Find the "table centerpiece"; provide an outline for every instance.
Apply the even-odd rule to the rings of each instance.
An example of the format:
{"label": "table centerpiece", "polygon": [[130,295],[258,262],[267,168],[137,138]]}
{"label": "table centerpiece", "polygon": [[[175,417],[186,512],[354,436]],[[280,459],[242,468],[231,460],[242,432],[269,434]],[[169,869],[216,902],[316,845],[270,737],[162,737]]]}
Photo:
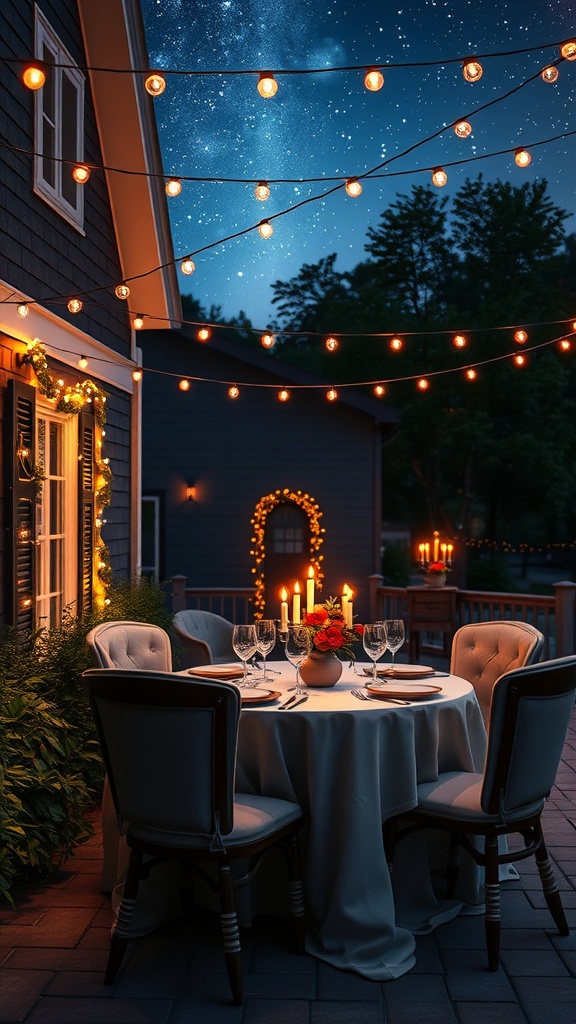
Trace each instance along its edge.
{"label": "table centerpiece", "polygon": [[425,585],[429,587],[440,587],[446,585],[447,574],[450,570],[446,563],[441,561],[429,563],[424,579]]}
{"label": "table centerpiece", "polygon": [[335,685],[342,672],[342,661],[354,661],[356,656],[352,646],[362,638],[363,626],[359,624],[348,625],[337,598],[330,597],[323,605],[316,605],[313,610],[307,611],[301,623],[309,631],[311,646],[310,653],[300,666],[300,674],[303,681],[310,687],[326,687]]}

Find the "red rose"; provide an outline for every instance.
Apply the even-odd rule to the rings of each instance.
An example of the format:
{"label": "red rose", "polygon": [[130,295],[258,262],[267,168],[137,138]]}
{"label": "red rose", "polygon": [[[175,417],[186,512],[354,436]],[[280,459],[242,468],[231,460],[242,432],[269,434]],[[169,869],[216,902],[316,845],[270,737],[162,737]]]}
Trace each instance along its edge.
{"label": "red rose", "polygon": [[354,628],[357,633],[362,637],[364,632],[364,625],[362,624],[355,624]]}
{"label": "red rose", "polygon": [[336,625],[341,628],[345,626],[346,622],[345,618],[341,612],[332,612],[330,615],[330,619],[332,624]]}
{"label": "red rose", "polygon": [[323,652],[339,649],[344,644],[344,637],[341,629],[336,626],[330,626],[323,630],[318,632],[314,637],[314,644],[317,649]]}
{"label": "red rose", "polygon": [[314,626],[320,626],[329,618],[328,613],[325,609],[321,608],[313,612],[306,613],[304,620],[305,625]]}

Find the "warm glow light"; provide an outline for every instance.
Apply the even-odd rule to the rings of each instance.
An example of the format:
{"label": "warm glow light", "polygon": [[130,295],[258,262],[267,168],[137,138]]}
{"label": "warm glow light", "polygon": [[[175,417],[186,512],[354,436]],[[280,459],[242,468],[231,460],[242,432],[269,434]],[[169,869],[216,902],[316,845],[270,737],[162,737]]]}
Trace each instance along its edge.
{"label": "warm glow light", "polygon": [[235,399],[239,396],[240,392],[238,387],[234,384],[228,388],[228,395],[231,399]]}
{"label": "warm glow light", "polygon": [[273,334],[269,333],[264,333],[261,337],[260,341],[263,347],[268,348],[272,348],[275,343],[275,338]]}
{"label": "warm glow light", "polygon": [[182,184],[180,180],[176,178],[170,178],[165,186],[165,192],[169,197],[173,197],[177,196],[181,193],[182,189]]}
{"label": "warm glow light", "polygon": [[270,196],[270,188],[266,182],[259,182],[256,186],[254,192],[256,199],[263,202],[267,200]]}
{"label": "warm glow light", "polygon": [[483,73],[482,65],[474,59],[470,58],[463,62],[463,75],[466,81],[471,82],[476,82],[482,77]]}
{"label": "warm glow light", "polygon": [[281,389],[278,394],[278,398],[280,402],[285,402],[289,400],[290,394],[288,390],[286,389]]}
{"label": "warm glow light", "polygon": [[72,172],[72,176],[75,181],[79,184],[85,184],[88,180],[90,176],[91,172],[90,168],[85,164],[78,164],[74,166]]}
{"label": "warm glow light", "polygon": [[425,378],[420,378],[417,382],[416,386],[419,390],[424,391],[428,390],[429,386],[429,381]]}
{"label": "warm glow light", "polygon": [[515,332],[514,337],[514,341],[519,344],[523,344],[528,340],[528,335],[526,331],[522,329],[520,329]]}
{"label": "warm glow light", "polygon": [[453,345],[457,348],[463,348],[467,345],[467,340],[465,336],[461,334],[456,334],[453,339]]}
{"label": "warm glow light", "polygon": [[258,231],[262,238],[266,239],[270,237],[273,233],[273,228],[268,220],[262,220],[258,226]]}
{"label": "warm glow light", "polygon": [[569,339],[566,338],[561,340],[558,344],[561,351],[570,351],[572,344]]}
{"label": "warm glow light", "polygon": [[130,294],[130,288],[125,284],[123,283],[115,287],[115,295],[120,299],[124,300],[128,298]]}
{"label": "warm glow light", "polygon": [[438,187],[442,187],[446,185],[448,178],[446,173],[442,167],[438,167],[433,170],[431,181],[434,185]]}
{"label": "warm glow light", "polygon": [[198,340],[204,342],[208,341],[211,335],[210,328],[204,327],[198,330],[196,336]]}
{"label": "warm glow light", "polygon": [[353,178],[346,181],[345,190],[347,195],[354,198],[359,196],[362,192],[362,185],[357,179]]}
{"label": "warm glow light", "polygon": [[385,388],[381,383],[374,385],[373,391],[374,395],[379,398],[383,397],[385,394]]}
{"label": "warm glow light", "polygon": [[335,352],[339,347],[339,343],[338,339],[330,335],[325,341],[325,345],[326,349],[330,352]]}
{"label": "warm glow light", "polygon": [[67,306],[68,310],[72,313],[75,314],[79,313],[82,309],[83,304],[81,300],[77,298],[72,298],[68,301]]}
{"label": "warm glow light", "polygon": [[24,85],[30,90],[35,91],[43,87],[46,80],[46,73],[44,65],[39,60],[25,65],[21,75],[21,79]]}
{"label": "warm glow light", "polygon": [[564,59],[571,60],[576,59],[576,40],[569,40],[562,44],[560,51],[561,55]]}
{"label": "warm glow light", "polygon": [[472,128],[471,123],[465,120],[455,122],[454,127],[454,132],[458,138],[465,138],[469,137],[472,132]]}
{"label": "warm glow light", "polygon": [[572,331],[576,332],[576,321],[572,323]]}
{"label": "warm glow light", "polygon": [[519,353],[514,356],[514,362],[516,366],[521,367],[526,366],[526,358],[523,354]]}
{"label": "warm glow light", "polygon": [[277,92],[278,88],[278,84],[274,78],[272,72],[267,71],[260,73],[259,79],[257,87],[259,94],[264,98],[272,98]]}
{"label": "warm glow light", "polygon": [[389,346],[392,351],[400,351],[403,347],[403,342],[401,338],[395,336],[389,341]]}
{"label": "warm glow light", "polygon": [[134,382],[139,382],[142,380],[142,376],[143,376],[142,370],[138,369],[132,372],[132,378]]}
{"label": "warm glow light", "polygon": [[196,268],[195,263],[190,259],[187,258],[181,261],[180,268],[182,273],[188,276],[193,274]]}
{"label": "warm glow light", "polygon": [[132,321],[132,325],[135,330],[141,330],[144,325],[144,318],[142,314],[137,314]]}
{"label": "warm glow light", "polygon": [[30,310],[28,304],[24,303],[17,304],[17,314],[22,318],[28,317]]}
{"label": "warm glow light", "polygon": [[190,386],[190,381],[187,379],[182,379],[181,381],[180,379],[178,386],[180,390],[185,392],[189,390],[191,385]]}
{"label": "warm glow light", "polygon": [[332,388],[331,388],[327,391],[326,396],[327,400],[332,402],[337,400],[338,398],[338,393],[336,389]]}
{"label": "warm glow light", "polygon": [[166,90],[166,81],[163,75],[157,72],[152,72],[145,80],[145,87],[147,92],[154,97],[160,96]]}
{"label": "warm glow light", "polygon": [[465,372],[465,378],[470,381],[476,380],[478,375],[476,370],[473,368],[468,368]]}
{"label": "warm glow light", "polygon": [[384,74],[377,68],[371,68],[366,71],[364,79],[364,84],[367,90],[375,92],[380,90],[384,84]]}
{"label": "warm glow light", "polygon": [[515,151],[515,162],[519,167],[523,168],[529,166],[532,161],[532,158],[530,154],[527,150],[520,148]]}
{"label": "warm glow light", "polygon": [[81,357],[78,361],[78,367],[83,370],[87,368],[88,364],[88,360],[85,356],[81,356]]}
{"label": "warm glow light", "polygon": [[557,66],[549,66],[542,70],[541,75],[542,80],[547,83],[555,83],[559,76],[559,72]]}

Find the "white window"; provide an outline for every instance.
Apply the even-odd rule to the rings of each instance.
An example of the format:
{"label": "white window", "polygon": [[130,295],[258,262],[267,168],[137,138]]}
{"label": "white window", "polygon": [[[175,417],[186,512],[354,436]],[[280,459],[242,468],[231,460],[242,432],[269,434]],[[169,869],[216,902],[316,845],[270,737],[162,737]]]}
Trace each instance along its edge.
{"label": "white window", "polygon": [[84,202],[83,186],[76,183],[72,177],[72,164],[84,160],[84,79],[68,52],[58,38],[40,10],[35,8],[35,56],[47,65],[46,85],[35,93],[35,137],[34,190],[80,231],[83,226]]}
{"label": "white window", "polygon": [[142,497],[141,508],[141,571],[142,575],[153,578],[158,582],[160,578],[160,496],[149,495]]}
{"label": "white window", "polygon": [[77,419],[63,416],[51,411],[47,413],[39,407],[36,420],[37,462],[44,478],[36,507],[36,536],[37,570],[36,576],[37,620],[39,627],[54,628],[61,624],[63,609],[70,604],[74,612],[77,591],[77,496],[78,490]]}

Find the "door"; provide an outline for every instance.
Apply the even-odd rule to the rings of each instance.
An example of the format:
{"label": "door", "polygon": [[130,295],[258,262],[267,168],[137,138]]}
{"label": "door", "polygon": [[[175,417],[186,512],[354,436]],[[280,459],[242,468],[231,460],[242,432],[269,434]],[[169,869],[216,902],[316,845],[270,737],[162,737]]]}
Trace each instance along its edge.
{"label": "door", "polygon": [[295,504],[289,503],[280,504],[269,512],[266,523],[265,536],[266,557],[265,562],[265,617],[279,618],[280,590],[285,586],[292,594],[296,580],[300,583],[302,595],[302,608],[305,604],[306,582],[310,560],[310,528],[307,513]]}

